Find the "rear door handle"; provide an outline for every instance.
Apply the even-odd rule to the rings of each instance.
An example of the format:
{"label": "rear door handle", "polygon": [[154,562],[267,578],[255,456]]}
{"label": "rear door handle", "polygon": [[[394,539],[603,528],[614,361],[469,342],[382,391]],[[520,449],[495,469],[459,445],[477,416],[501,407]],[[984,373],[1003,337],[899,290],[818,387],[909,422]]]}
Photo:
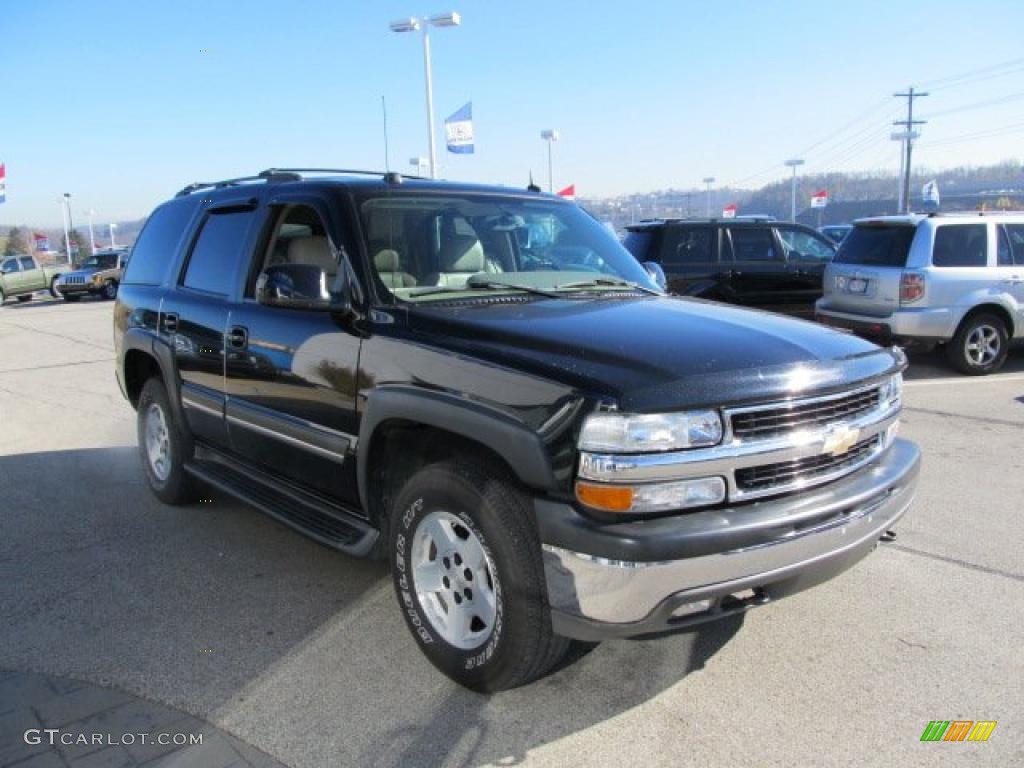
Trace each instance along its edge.
{"label": "rear door handle", "polygon": [[248,339],[248,333],[245,327],[236,325],[231,327],[228,332],[228,343],[231,348],[236,349],[242,349],[246,348]]}
{"label": "rear door handle", "polygon": [[177,332],[179,317],[177,313],[165,313],[162,321],[164,330],[169,333],[173,333]]}

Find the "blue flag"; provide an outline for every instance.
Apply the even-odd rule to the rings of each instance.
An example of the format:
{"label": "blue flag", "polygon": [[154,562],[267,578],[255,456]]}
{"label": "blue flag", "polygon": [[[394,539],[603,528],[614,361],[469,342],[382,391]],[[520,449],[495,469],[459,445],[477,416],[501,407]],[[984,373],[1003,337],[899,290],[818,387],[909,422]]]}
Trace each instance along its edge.
{"label": "blue flag", "polygon": [[463,154],[474,154],[474,136],[472,118],[472,102],[468,102],[445,120],[445,129],[447,148],[449,152]]}

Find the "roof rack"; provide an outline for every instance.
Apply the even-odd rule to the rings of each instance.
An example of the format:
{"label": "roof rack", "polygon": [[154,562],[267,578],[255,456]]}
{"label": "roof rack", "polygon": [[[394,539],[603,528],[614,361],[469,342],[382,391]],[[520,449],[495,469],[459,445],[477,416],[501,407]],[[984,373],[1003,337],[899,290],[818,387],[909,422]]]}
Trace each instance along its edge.
{"label": "roof rack", "polygon": [[188,185],[177,193],[176,197],[186,196],[202,189],[229,187],[251,182],[260,182],[273,183],[291,181],[300,181],[304,178],[302,174],[319,173],[380,176],[389,183],[400,184],[404,178],[423,179],[419,176],[398,174],[397,172],[387,172],[351,169],[313,168],[269,168],[256,175],[240,177],[211,182],[196,182]]}

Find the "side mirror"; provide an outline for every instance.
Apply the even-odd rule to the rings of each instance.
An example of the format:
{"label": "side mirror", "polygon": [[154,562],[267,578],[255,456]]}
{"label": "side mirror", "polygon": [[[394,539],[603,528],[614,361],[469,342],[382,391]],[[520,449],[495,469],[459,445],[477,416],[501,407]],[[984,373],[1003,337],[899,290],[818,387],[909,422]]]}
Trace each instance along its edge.
{"label": "side mirror", "polygon": [[652,261],[648,261],[641,264],[662,291],[668,291],[667,278],[660,264]]}
{"label": "side mirror", "polygon": [[259,303],[269,306],[303,309],[330,310],[332,306],[332,298],[328,290],[326,273],[319,266],[308,264],[282,264],[270,266],[261,273],[256,281],[255,296]]}

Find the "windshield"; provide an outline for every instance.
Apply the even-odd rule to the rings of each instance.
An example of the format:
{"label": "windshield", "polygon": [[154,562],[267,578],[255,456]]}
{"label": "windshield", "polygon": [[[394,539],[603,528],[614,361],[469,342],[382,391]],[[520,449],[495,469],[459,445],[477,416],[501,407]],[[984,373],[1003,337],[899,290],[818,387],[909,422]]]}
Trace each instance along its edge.
{"label": "windshield", "polygon": [[91,257],[83,264],[83,268],[89,268],[108,269],[116,266],[117,262],[117,254],[103,254],[101,255],[95,255]]}
{"label": "windshield", "polygon": [[834,259],[835,263],[874,266],[904,267],[916,229],[912,226],[888,226],[864,225],[855,227],[842,242]]}
{"label": "windshield", "polygon": [[621,291],[632,283],[650,292],[659,290],[651,277],[607,229],[575,205],[550,200],[482,195],[452,195],[396,192],[388,196],[364,199],[359,207],[371,262],[378,280],[398,301],[425,301],[451,298],[452,294],[469,296],[527,291],[556,293]]}

